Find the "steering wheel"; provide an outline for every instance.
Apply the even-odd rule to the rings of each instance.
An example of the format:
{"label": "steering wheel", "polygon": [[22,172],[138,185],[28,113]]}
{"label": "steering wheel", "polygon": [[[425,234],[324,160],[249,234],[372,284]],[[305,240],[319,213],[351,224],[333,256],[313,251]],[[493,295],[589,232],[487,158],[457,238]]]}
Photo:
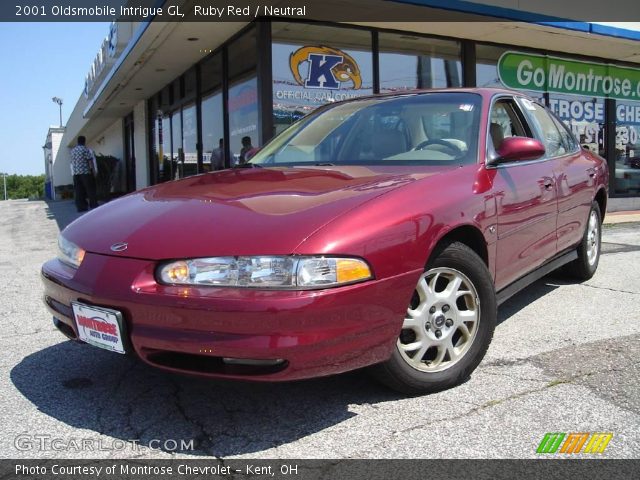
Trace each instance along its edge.
{"label": "steering wheel", "polygon": [[463,154],[463,152],[458,146],[453,143],[446,140],[440,139],[431,139],[422,142],[416,146],[413,150],[421,150],[430,145],[442,145],[452,150],[455,156],[459,156]]}

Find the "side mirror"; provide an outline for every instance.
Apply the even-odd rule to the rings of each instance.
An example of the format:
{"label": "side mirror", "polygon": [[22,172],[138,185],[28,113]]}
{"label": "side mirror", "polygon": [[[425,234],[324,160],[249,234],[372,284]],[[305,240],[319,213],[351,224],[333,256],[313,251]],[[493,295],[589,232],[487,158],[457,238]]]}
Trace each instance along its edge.
{"label": "side mirror", "polygon": [[539,140],[525,137],[506,137],[501,143],[496,152],[498,155],[497,162],[521,161],[532,160],[542,157],[545,153],[545,147]]}

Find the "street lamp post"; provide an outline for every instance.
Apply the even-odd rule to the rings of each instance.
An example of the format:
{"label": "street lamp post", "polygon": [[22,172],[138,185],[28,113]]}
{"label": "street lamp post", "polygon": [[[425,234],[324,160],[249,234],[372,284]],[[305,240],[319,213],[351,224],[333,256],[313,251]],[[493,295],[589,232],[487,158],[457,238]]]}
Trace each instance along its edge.
{"label": "street lamp post", "polygon": [[60,127],[62,127],[62,107],[63,101],[61,98],[57,97],[53,97],[52,100],[54,103],[58,104],[59,108],[60,122]]}

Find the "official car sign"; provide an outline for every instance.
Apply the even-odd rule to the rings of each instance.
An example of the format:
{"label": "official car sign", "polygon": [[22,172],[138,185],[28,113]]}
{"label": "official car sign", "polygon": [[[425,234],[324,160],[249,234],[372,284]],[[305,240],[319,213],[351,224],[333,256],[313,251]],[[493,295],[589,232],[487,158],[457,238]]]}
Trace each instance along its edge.
{"label": "official car sign", "polygon": [[72,303],[73,310],[79,339],[89,344],[118,353],[124,354],[125,350],[122,338],[122,318],[121,313],[115,310],[100,308],[77,303]]}
{"label": "official car sign", "polygon": [[[305,46],[297,50],[290,55],[290,68],[296,82],[306,88],[337,90],[344,83],[350,84],[354,90],[360,89],[362,85],[361,73],[357,62],[347,53],[338,49],[320,45],[321,46]],[[303,63],[308,65],[307,79],[302,78],[300,68]]]}

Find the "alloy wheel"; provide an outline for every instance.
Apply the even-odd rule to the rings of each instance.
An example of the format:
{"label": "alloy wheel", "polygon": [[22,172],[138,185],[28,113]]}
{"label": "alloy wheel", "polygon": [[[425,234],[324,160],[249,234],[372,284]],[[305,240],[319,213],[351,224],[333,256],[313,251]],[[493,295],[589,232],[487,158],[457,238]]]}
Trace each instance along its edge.
{"label": "alloy wheel", "polygon": [[599,249],[600,236],[599,235],[599,221],[597,212],[592,210],[590,214],[589,219],[587,230],[587,258],[589,265],[593,266],[597,260]]}
{"label": "alloy wheel", "polygon": [[469,350],[475,339],[480,319],[480,304],[476,289],[471,281],[460,271],[450,268],[433,268],[424,273],[418,282],[404,320],[401,333],[397,342],[397,347],[404,361],[412,367],[422,372],[438,372],[448,369],[462,359]]}

